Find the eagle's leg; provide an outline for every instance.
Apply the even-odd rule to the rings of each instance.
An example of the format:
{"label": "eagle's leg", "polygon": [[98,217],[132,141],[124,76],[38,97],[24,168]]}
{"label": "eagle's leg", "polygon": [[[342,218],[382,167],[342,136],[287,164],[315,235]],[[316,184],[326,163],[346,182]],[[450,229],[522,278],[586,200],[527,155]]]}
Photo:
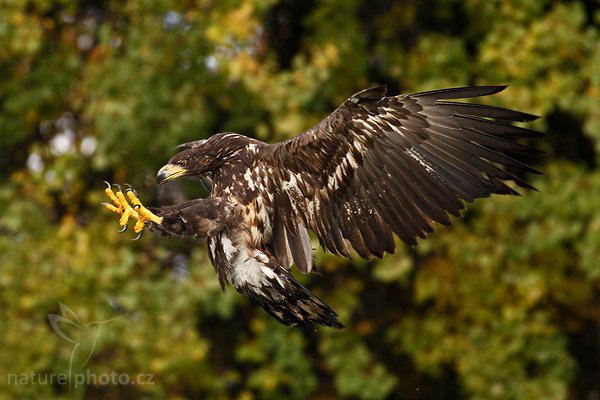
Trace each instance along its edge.
{"label": "eagle's leg", "polygon": [[173,205],[157,207],[146,207],[142,204],[134,190],[129,187],[124,194],[117,184],[118,191],[114,191],[109,183],[105,192],[114,204],[104,203],[105,207],[121,216],[119,223],[125,231],[129,217],[137,220],[134,230],[138,235],[135,239],[139,239],[145,229],[162,236],[184,236],[196,238],[206,237],[230,227],[239,225],[241,217],[236,205],[223,198],[208,198],[196,199]]}
{"label": "eagle's leg", "polygon": [[120,232],[123,232],[127,229],[129,218],[137,220],[133,230],[139,235],[135,239],[140,238],[143,231],[145,222],[150,221],[160,225],[162,218],[154,214],[143,205],[132,189],[127,189],[126,192],[129,202],[128,202],[123,193],[120,186],[116,185],[118,189],[115,193],[111,185],[107,183],[107,187],[105,190],[106,195],[111,199],[114,204],[104,203],[102,204],[108,209],[120,215],[119,225],[123,227]]}

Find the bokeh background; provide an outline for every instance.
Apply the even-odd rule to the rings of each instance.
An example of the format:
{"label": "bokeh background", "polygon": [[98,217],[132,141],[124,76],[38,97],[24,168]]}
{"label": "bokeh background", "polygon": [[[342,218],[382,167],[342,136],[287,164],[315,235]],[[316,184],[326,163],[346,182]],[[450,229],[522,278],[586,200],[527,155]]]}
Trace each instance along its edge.
{"label": "bokeh background", "polygon": [[[17,0],[0,2],[0,397],[8,398],[389,399],[598,399],[600,395],[600,36],[600,2],[594,1],[504,0],[500,1],[342,0],[191,0],[187,1]],[[160,239],[150,235],[132,243],[133,233],[117,234],[117,217],[102,208],[104,181],[133,183],[144,202],[157,206],[204,194],[195,180],[155,188],[155,173],[175,151],[176,144],[205,137],[220,131],[237,131],[269,142],[288,138],[312,126],[355,91],[384,82],[392,94],[474,84],[511,84],[504,93],[481,101],[541,115],[531,126],[550,135],[538,145],[549,153],[533,163],[547,175],[530,179],[541,191],[477,201],[451,229],[444,228],[412,250],[401,244],[396,254],[375,261],[347,260],[316,251],[322,276],[298,277],[336,309],[347,326],[345,330],[320,329],[317,333],[281,326],[232,289],[222,294],[202,242]],[[89,384],[75,388],[57,382],[20,384],[8,381],[9,374],[63,375],[69,371],[75,342],[81,344],[72,372],[153,374],[152,385]],[[52,330],[48,314],[62,315],[61,330],[72,343]],[[120,317],[104,324],[88,324]]]}

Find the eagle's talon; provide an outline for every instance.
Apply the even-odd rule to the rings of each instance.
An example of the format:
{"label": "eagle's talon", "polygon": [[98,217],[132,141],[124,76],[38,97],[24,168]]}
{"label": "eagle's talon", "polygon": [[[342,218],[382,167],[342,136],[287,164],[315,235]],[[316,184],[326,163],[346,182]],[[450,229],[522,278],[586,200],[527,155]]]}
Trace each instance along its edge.
{"label": "eagle's talon", "polygon": [[145,231],[142,230],[140,231],[139,231],[138,235],[134,238],[131,240],[138,240],[143,236],[143,232]]}
{"label": "eagle's talon", "polygon": [[[133,230],[138,234],[133,240],[139,240],[142,236],[145,222],[150,221],[160,225],[162,219],[143,206],[137,196],[137,192],[128,184],[124,184],[125,188],[124,194],[119,184],[110,184],[106,181],[107,187],[105,190],[106,195],[111,199],[114,204],[106,203],[102,203],[106,208],[120,215],[119,225],[123,227],[119,232],[122,233],[126,231],[128,227],[128,221],[130,217],[137,220]],[[117,191],[112,191],[114,186]]]}
{"label": "eagle's talon", "polygon": [[162,218],[158,216],[146,208],[140,201],[137,196],[134,192],[127,192],[127,195],[131,204],[133,205],[133,208],[137,213],[139,217],[143,224],[146,220],[159,224],[162,222]]}
{"label": "eagle's talon", "polygon": [[111,184],[109,182],[105,181],[103,181],[107,186],[108,189],[111,189]]}
{"label": "eagle's talon", "polygon": [[120,214],[121,214],[121,212],[118,208],[113,205],[109,204],[104,204],[105,207],[109,210],[115,213]]}

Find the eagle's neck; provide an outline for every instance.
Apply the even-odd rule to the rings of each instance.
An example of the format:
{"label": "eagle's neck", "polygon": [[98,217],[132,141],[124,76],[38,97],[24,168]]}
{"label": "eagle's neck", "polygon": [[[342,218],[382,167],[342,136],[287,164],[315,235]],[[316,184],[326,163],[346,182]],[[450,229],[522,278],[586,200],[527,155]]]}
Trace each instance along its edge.
{"label": "eagle's neck", "polygon": [[[260,178],[257,176],[258,166],[257,160],[260,151],[269,146],[263,142],[237,134],[224,134],[221,147],[218,164],[218,168],[212,171],[214,184],[213,191],[213,196],[218,197],[231,197],[243,204],[248,204],[249,201],[257,196],[257,184]],[[222,154],[228,154],[224,157]]]}

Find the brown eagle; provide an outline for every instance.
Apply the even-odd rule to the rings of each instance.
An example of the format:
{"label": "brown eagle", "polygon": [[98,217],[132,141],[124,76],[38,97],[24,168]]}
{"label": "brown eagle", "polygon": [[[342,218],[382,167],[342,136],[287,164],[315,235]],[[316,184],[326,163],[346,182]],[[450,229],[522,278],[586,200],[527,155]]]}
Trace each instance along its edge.
{"label": "brown eagle", "polygon": [[354,249],[362,258],[381,257],[395,250],[394,234],[411,247],[432,232],[435,222],[451,226],[450,215],[459,216],[465,202],[495,194],[519,194],[504,182],[511,181],[522,188],[535,189],[520,177],[524,173],[541,174],[514,156],[540,153],[517,140],[540,137],[538,132],[511,125],[511,121],[525,122],[538,118],[530,114],[486,105],[447,101],[496,94],[506,86],[479,86],[439,90],[407,95],[386,96],[386,87],[374,87],[355,94],[317,125],[297,137],[275,144],[269,144],[235,133],[219,133],[207,139],[180,145],[181,151],[157,172],[158,184],[184,176],[198,176],[210,190],[210,196],[166,207],[143,207],[133,189],[112,191],[110,184],[106,192],[115,205],[106,204],[107,208],[122,215],[119,223],[125,230],[130,217],[138,220],[134,229],[140,237],[145,227],[162,235],[188,236],[207,239],[210,257],[223,289],[228,283],[260,305],[281,323],[291,325],[343,327],[334,310],[294,279],[289,270],[294,262],[303,273],[311,272],[314,264],[309,230],[315,234],[324,248],[335,254],[349,256]]}

